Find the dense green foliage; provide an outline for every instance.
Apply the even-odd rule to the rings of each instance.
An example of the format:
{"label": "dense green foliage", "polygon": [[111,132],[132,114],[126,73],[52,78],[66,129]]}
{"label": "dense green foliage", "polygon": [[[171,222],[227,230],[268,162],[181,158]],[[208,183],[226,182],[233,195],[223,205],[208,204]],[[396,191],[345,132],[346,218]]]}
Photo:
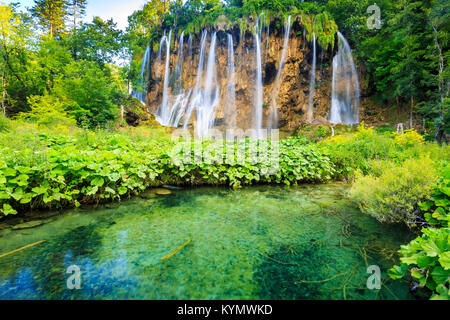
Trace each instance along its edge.
{"label": "dense green foliage", "polygon": [[[1,105],[4,115],[15,116],[21,113],[23,118],[33,121],[45,113],[36,113],[38,109],[46,108],[50,113],[58,112],[60,118],[66,114],[71,118],[75,118],[79,124],[84,123],[92,127],[103,126],[116,119],[120,105],[126,104],[127,95],[126,72],[112,63],[123,54],[122,34],[113,21],[103,21],[99,18],[95,18],[92,23],[79,24],[76,20],[81,18],[83,11],[83,1],[78,1],[76,5],[71,1],[72,6],[66,7],[66,1],[38,1],[31,13],[38,17],[46,33],[42,36],[37,32],[35,24],[29,15],[17,12],[14,6],[0,5],[0,72],[2,88]],[[65,19],[69,17],[70,11],[74,20],[70,31],[65,24]],[[35,105],[42,102],[42,106]]]}
{"label": "dense green foliage", "polygon": [[388,132],[376,134],[372,128],[365,128],[361,125],[357,133],[338,136],[321,142],[322,148],[327,148],[331,159],[336,166],[338,176],[352,176],[355,180],[348,196],[359,205],[361,211],[374,217],[382,222],[391,222],[403,223],[413,230],[421,230],[422,234],[409,244],[401,247],[400,252],[402,265],[391,268],[389,275],[394,279],[399,279],[409,274],[412,278],[415,287],[433,292],[432,299],[449,299],[449,283],[450,267],[449,263],[450,241],[450,231],[448,223],[450,219],[450,180],[448,162],[449,157],[448,148],[425,143],[423,138],[414,131],[407,131],[403,134],[392,134]]}
{"label": "dense green foliage", "polygon": [[[448,148],[431,144],[421,145],[412,145],[395,135],[377,134],[372,129],[361,126],[357,132],[327,139],[317,145],[302,138],[289,138],[280,141],[278,153],[279,165],[272,174],[265,174],[273,164],[270,160],[254,161],[249,155],[242,162],[227,158],[227,145],[220,142],[192,142],[185,150],[195,150],[200,147],[204,155],[212,155],[202,161],[180,161],[183,151],[176,142],[162,136],[122,133],[101,130],[96,132],[74,128],[72,123],[60,119],[71,119],[61,111],[51,113],[47,108],[53,103],[40,100],[36,105],[34,112],[41,115],[38,126],[6,121],[1,126],[2,182],[1,205],[5,204],[5,213],[34,208],[49,208],[116,199],[143,191],[148,187],[162,184],[191,185],[205,184],[239,186],[260,183],[272,183],[295,184],[299,182],[321,182],[334,178],[348,178],[356,175],[358,179],[354,186],[354,198],[361,203],[362,210],[374,215],[382,221],[417,223],[422,221],[416,217],[418,203],[429,199],[435,178],[435,165],[448,157]],[[242,140],[233,148],[245,148],[247,156],[251,147],[259,145],[253,140]],[[52,123],[58,123],[56,129],[47,129],[46,112]],[[417,134],[408,133],[407,141],[417,139]],[[216,156],[216,150],[223,151],[222,156]],[[343,154],[349,154],[349,157],[337,157]],[[362,172],[373,175],[362,176]]]}
{"label": "dense green foliage", "polygon": [[398,166],[387,167],[389,164],[383,163],[384,170],[379,177],[370,175],[357,177],[356,182],[354,183],[350,192],[350,197],[359,204],[362,211],[374,217],[383,222],[405,222],[410,228],[419,225],[423,222],[423,216],[420,211],[419,204],[422,201],[428,200],[432,190],[436,183],[437,177],[432,161],[428,158],[406,160],[402,165]]}
{"label": "dense green foliage", "polygon": [[[264,169],[268,165],[264,161],[255,163],[249,157],[243,162],[228,164],[225,157],[219,162],[184,163],[175,156],[179,149],[173,149],[176,143],[168,139],[146,139],[104,131],[94,132],[76,129],[76,134],[61,134],[32,127],[28,130],[11,130],[1,133],[0,192],[0,209],[5,215],[35,208],[52,208],[115,199],[141,192],[150,186],[165,184],[199,185],[204,184],[239,186],[260,183],[278,183],[291,184],[299,182],[316,182],[329,180],[333,172],[333,166],[327,157],[313,145],[305,144],[304,139],[288,139],[281,142],[279,148],[279,168],[274,175],[266,175]],[[239,146],[248,147],[256,141],[244,140],[239,142]],[[202,142],[203,153],[208,154],[209,142]]]}
{"label": "dense green foliage", "polygon": [[441,178],[439,182],[436,186],[430,200],[421,203],[420,208],[425,212],[425,217],[430,227],[421,229],[423,234],[412,241],[408,244],[401,247],[400,251],[402,264],[389,270],[389,275],[394,279],[405,277],[407,272],[411,276],[417,287],[426,288],[433,292],[431,299],[442,300],[450,300],[450,294],[449,288],[450,270],[450,230],[449,226],[450,216],[450,171],[447,166],[441,174]]}
{"label": "dense green foliage", "polygon": [[424,215],[419,204],[430,199],[439,176],[438,169],[448,167],[449,151],[448,147],[440,147],[436,144],[425,143],[423,137],[415,131],[409,130],[403,133],[386,132],[377,134],[373,128],[366,128],[363,123],[358,128],[357,132],[340,135],[323,140],[319,144],[320,148],[328,155],[335,166],[335,178],[349,178],[354,180],[349,196],[358,204],[361,210],[383,222],[403,222],[411,228],[419,227],[425,224]]}
{"label": "dense green foliage", "polygon": [[408,159],[423,156],[429,156],[435,161],[448,158],[448,148],[441,148],[437,145],[433,144],[425,144],[422,136],[414,131],[407,131],[403,134],[399,133],[395,133],[390,130],[377,133],[374,128],[366,128],[362,122],[355,133],[351,133],[343,134],[320,141],[319,145],[328,155],[336,166],[335,178],[353,177],[358,169],[365,175],[378,170],[384,166],[399,164]]}

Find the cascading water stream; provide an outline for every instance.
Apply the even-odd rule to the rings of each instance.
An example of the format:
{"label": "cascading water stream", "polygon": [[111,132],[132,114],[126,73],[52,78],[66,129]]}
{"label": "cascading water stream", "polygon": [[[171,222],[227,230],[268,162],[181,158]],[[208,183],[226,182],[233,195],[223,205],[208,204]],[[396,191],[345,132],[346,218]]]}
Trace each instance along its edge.
{"label": "cascading water stream", "polygon": [[228,40],[228,76],[227,80],[226,111],[225,110],[227,128],[236,128],[236,119],[235,86],[236,88],[235,79],[234,52],[233,41],[232,34],[227,34]]}
{"label": "cascading water stream", "polygon": [[183,54],[184,36],[184,31],[183,31],[180,36],[179,40],[178,51],[177,61],[175,71],[175,78],[174,76],[175,82],[175,87],[173,91],[174,94],[180,94],[182,89],[182,81],[181,77],[182,73],[183,59],[184,58]]}
{"label": "cascading water stream", "polygon": [[330,122],[334,123],[355,124],[359,122],[359,101],[360,93],[358,76],[352,55],[351,49],[347,41],[339,31],[338,33],[340,43],[338,51],[333,60],[332,91],[332,97],[330,115]]}
{"label": "cascading water stream", "polygon": [[262,118],[263,98],[262,81],[262,77],[261,54],[260,43],[259,22],[257,17],[254,33],[255,48],[256,60],[256,74],[255,89],[254,108],[253,112],[254,114],[253,129],[256,130],[256,137],[254,137],[259,139],[262,135]]}
{"label": "cascading water stream", "polygon": [[184,103],[186,99],[184,99],[185,93],[183,89],[182,72],[183,61],[184,31],[183,31],[180,36],[178,44],[178,50],[177,61],[175,69],[174,77],[175,81],[174,82],[174,86],[172,89],[172,95],[175,95],[175,101],[171,108],[169,119],[169,125],[174,127],[178,127],[178,122],[175,120],[179,118],[178,116],[181,112],[183,115],[186,104]]}
{"label": "cascading water stream", "polygon": [[147,71],[150,63],[151,48],[148,46],[143,57],[142,63],[141,66],[140,79],[139,81],[137,91],[133,90],[132,95],[132,96],[136,98],[144,105],[146,105],[147,90],[146,86],[147,82],[146,77],[146,69]]}
{"label": "cascading water stream", "polygon": [[166,49],[166,53],[165,72],[164,77],[163,92],[162,103],[159,110],[158,114],[155,118],[163,125],[169,125],[170,117],[170,111],[168,107],[168,99],[169,101],[168,93],[168,89],[170,73],[169,65],[170,61],[170,44],[171,40],[172,30],[170,30],[168,38],[165,38]]}
{"label": "cascading water stream", "polygon": [[[161,124],[176,127],[182,122],[184,128],[194,122],[197,137],[205,137],[210,133],[210,129],[215,125],[216,109],[221,105],[222,122],[225,128],[236,128],[236,120],[237,86],[234,43],[232,34],[227,34],[226,48],[219,50],[227,54],[226,64],[219,67],[215,47],[224,46],[224,42],[220,43],[215,32],[208,43],[208,32],[204,30],[201,37],[198,59],[194,59],[193,48],[193,39],[190,35],[186,45],[183,32],[181,33],[176,50],[176,57],[172,56],[175,68],[171,70],[171,45],[172,30],[162,36],[154,68],[150,69],[151,48],[147,48],[141,66],[141,77],[143,86],[152,78],[162,82],[162,95],[161,103],[156,113],[156,118]],[[333,61],[332,102],[330,121],[334,123],[343,123],[350,124],[358,122],[359,88],[355,65],[347,42],[339,32],[340,47]],[[247,54],[254,55],[255,83],[248,88],[250,100],[253,93],[252,117],[247,126],[255,130],[253,136],[258,139],[263,138],[263,105],[264,101],[263,80],[263,62],[268,51],[269,35],[269,24],[264,25],[264,13],[256,19],[254,30],[254,49],[246,47],[242,39],[238,47],[237,55],[247,50]],[[274,67],[270,65],[268,77],[274,79],[270,97],[270,110],[265,127],[273,129],[278,128],[278,114],[277,104],[278,96],[285,74],[285,66],[289,48],[291,16],[286,21],[282,48],[276,75],[272,74]],[[307,117],[310,122],[313,118],[313,109],[317,52],[316,36],[313,31],[312,62],[310,78]],[[132,94],[145,104],[148,92],[138,91],[137,86]],[[149,91],[148,98],[154,99],[161,96]],[[197,63],[196,72],[190,72],[193,62]],[[154,76],[150,76],[149,71],[156,72]],[[194,113],[195,121],[191,121]]]}
{"label": "cascading water stream", "polygon": [[313,57],[311,73],[310,78],[309,99],[308,99],[307,120],[310,123],[313,119],[313,106],[314,98],[315,84],[316,64],[316,39],[314,31],[313,34]]}
{"label": "cascading water stream", "polygon": [[192,94],[192,98],[190,102],[184,119],[184,124],[182,128],[187,129],[193,109],[195,108],[196,104],[200,102],[201,94],[201,88],[203,71],[204,63],[205,52],[207,32],[205,29],[202,34],[200,46],[200,50],[198,63],[197,70],[195,85]]}
{"label": "cascading water stream", "polygon": [[217,77],[215,55],[216,39],[216,35],[215,31],[211,38],[211,42],[208,56],[204,90],[202,93],[201,99],[202,103],[198,105],[196,110],[197,114],[196,127],[196,132],[198,137],[204,137],[208,135],[210,129],[214,123],[214,119],[215,109],[219,102],[219,96],[220,90],[217,84]]}
{"label": "cascading water stream", "polygon": [[160,75],[160,69],[162,58],[162,48],[166,40],[166,31],[164,31],[164,33],[160,41],[158,49],[156,64],[155,73],[155,79],[158,79]]}
{"label": "cascading water stream", "polygon": [[188,40],[188,53],[187,53],[189,61],[189,66],[192,66],[193,61],[192,56],[192,36],[190,33]]}
{"label": "cascading water stream", "polygon": [[291,23],[291,16],[289,16],[286,23],[285,27],[285,31],[283,43],[283,47],[280,59],[279,66],[276,77],[272,93],[272,99],[271,112],[268,118],[267,125],[268,128],[274,129],[278,128],[278,115],[277,111],[276,102],[278,95],[281,83],[283,79],[285,62],[288,49],[290,29]]}

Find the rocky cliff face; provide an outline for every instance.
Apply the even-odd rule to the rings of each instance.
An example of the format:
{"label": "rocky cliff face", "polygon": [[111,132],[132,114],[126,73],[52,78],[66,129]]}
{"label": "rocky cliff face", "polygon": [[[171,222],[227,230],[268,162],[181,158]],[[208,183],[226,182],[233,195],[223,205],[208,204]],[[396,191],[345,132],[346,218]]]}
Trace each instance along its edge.
{"label": "rocky cliff face", "polygon": [[[270,24],[268,37],[265,29],[261,36],[261,46],[263,89],[263,127],[266,127],[266,122],[270,112],[273,98],[275,95],[280,128],[293,129],[306,121],[310,83],[310,75],[312,67],[312,44],[304,38],[304,29],[294,21],[291,29],[282,81],[277,92],[274,88],[275,81],[283,45],[284,32],[283,28],[276,28],[275,23]],[[227,63],[227,33],[231,33],[234,41],[234,49],[236,89],[236,117],[237,127],[244,129],[250,128],[252,123],[255,91],[256,70],[255,38],[252,32],[248,31],[241,35],[239,28],[224,31],[217,31],[216,56],[217,79],[220,84],[220,103],[216,110],[215,125],[219,127],[223,126],[227,117],[224,106],[226,102],[226,90],[228,70]],[[327,122],[329,115],[331,100],[332,59],[337,47],[333,52],[330,48],[326,50],[317,45],[316,83],[314,93],[313,122]],[[156,112],[162,101],[165,63],[165,49],[161,58],[157,60],[157,53],[152,53],[147,101],[149,112]],[[200,47],[200,35],[194,35],[192,41],[192,47],[189,46],[186,35],[184,39],[181,81],[183,90],[188,90],[195,86]],[[169,93],[175,93],[173,75],[177,63],[179,50],[179,37],[175,37],[171,46],[170,63],[171,76],[169,83]],[[211,37],[211,31],[207,36],[206,53],[207,58]],[[196,122],[194,115],[190,123]]]}

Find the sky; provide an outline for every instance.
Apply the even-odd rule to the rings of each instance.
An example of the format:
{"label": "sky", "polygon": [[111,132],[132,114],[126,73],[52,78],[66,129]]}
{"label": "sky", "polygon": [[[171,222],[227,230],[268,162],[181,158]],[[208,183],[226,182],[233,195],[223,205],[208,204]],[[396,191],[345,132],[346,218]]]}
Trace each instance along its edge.
{"label": "sky", "polygon": [[[128,23],[127,19],[133,12],[142,8],[146,0],[88,0],[87,3],[85,21],[90,22],[94,16],[98,16],[105,20],[112,18],[117,24],[118,28],[125,30]],[[12,3],[20,3],[22,9],[23,8],[32,7],[34,4],[34,0],[0,0],[2,2],[7,4]]]}

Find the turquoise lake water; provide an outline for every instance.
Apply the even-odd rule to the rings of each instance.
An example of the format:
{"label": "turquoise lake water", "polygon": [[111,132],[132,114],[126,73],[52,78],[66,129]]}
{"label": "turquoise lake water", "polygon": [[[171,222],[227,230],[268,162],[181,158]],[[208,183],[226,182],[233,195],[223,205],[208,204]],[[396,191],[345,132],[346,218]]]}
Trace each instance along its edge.
{"label": "turquoise lake water", "polygon": [[[139,198],[95,208],[70,210],[47,220],[45,224],[31,229],[17,230],[6,229],[0,231],[0,255],[40,240],[45,242],[0,259],[0,299],[411,299],[407,282],[389,280],[386,271],[398,261],[397,251],[400,245],[416,237],[401,226],[384,225],[360,212],[345,196],[348,187],[342,184],[294,186],[258,186],[235,190],[223,188],[203,188],[174,191],[168,196],[148,195],[147,199]],[[366,283],[369,275],[366,268],[371,265],[380,266],[382,286],[380,290],[368,290]],[[72,264],[80,268],[81,289],[68,290],[67,279],[71,276],[65,272]],[[188,244],[166,259],[162,259],[190,240]]]}

